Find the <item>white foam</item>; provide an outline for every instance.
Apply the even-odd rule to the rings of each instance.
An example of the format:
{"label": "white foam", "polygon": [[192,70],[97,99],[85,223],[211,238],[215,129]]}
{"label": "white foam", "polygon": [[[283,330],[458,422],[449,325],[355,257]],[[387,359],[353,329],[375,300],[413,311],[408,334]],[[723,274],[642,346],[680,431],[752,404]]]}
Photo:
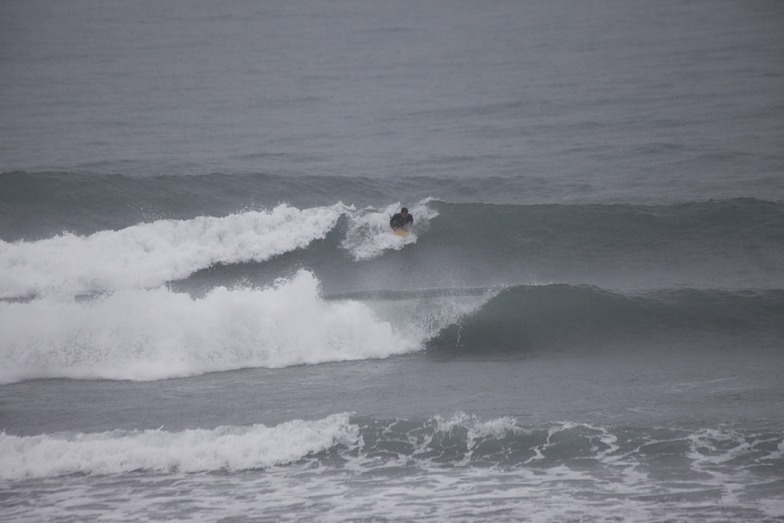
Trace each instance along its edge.
{"label": "white foam", "polygon": [[273,367],[385,357],[419,349],[421,340],[405,338],[388,322],[380,320],[368,306],[356,301],[326,301],[321,298],[319,281],[309,271],[301,271],[289,280],[279,280],[275,286],[265,289],[236,289],[216,288],[200,300],[162,288],[151,290],[126,289],[87,302],[50,296],[26,303],[0,303],[0,332],[4,333],[0,351],[0,382],[13,382],[25,379],[51,377],[151,380],[250,367]]}
{"label": "white foam", "polygon": [[359,432],[358,427],[349,423],[349,414],[335,414],[321,420],[311,421],[295,420],[273,427],[258,424],[246,427],[219,427],[213,430],[197,429],[174,432],[162,430],[132,431],[116,431],[90,434],[60,435],[43,435],[22,437],[0,433],[0,478],[13,480],[56,476],[77,473],[105,475],[139,471],[162,473],[175,472],[234,471],[264,468],[291,463],[339,444],[356,445]]}
{"label": "white foam", "polygon": [[447,418],[439,416],[435,416],[436,430],[440,432],[450,432],[456,428],[466,428],[468,441],[472,443],[477,439],[489,437],[500,438],[505,436],[510,433],[517,433],[522,432],[515,419],[510,417],[503,417],[485,421],[479,420],[476,416],[467,414],[463,412],[456,412],[451,417]]}
{"label": "white foam", "polygon": [[38,241],[9,243],[0,241],[0,298],[57,293],[74,294],[120,289],[157,287],[168,281],[184,278],[198,270],[220,263],[258,262],[306,246],[314,240],[323,238],[336,225],[338,218],[349,209],[340,203],[330,207],[319,207],[301,210],[283,204],[264,212],[251,211],[222,217],[199,217],[188,220],[164,220],[140,224],[117,231],[101,231],[88,236],[78,236],[68,233],[52,238]]}
{"label": "white foam", "polygon": [[390,217],[401,209],[401,203],[395,203],[381,209],[370,207],[349,215],[348,229],[342,246],[349,251],[355,260],[366,260],[374,258],[389,250],[399,250],[407,245],[416,243],[419,233],[426,229],[430,220],[438,215],[437,211],[430,209],[427,204],[433,199],[428,198],[417,203],[409,209],[415,220],[410,234],[404,237],[398,236],[392,233],[389,226]]}

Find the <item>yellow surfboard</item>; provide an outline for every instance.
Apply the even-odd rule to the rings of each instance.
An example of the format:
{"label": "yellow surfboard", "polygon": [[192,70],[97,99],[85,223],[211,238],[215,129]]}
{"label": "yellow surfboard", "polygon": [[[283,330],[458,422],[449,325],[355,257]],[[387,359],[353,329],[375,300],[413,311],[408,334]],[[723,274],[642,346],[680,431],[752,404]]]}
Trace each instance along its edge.
{"label": "yellow surfboard", "polygon": [[409,235],[409,232],[405,230],[401,229],[395,229],[394,232],[394,234],[398,236],[405,237]]}

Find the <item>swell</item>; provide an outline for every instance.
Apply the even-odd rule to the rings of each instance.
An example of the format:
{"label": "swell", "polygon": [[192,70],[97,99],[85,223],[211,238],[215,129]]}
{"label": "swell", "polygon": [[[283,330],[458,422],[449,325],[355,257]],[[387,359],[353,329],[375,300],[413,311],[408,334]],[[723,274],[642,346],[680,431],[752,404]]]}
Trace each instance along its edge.
{"label": "swell", "polygon": [[660,336],[679,337],[698,335],[726,337],[755,334],[777,338],[784,333],[784,290],[728,291],[693,289],[663,290],[639,294],[626,294],[611,292],[594,287],[560,285],[516,286],[502,291],[473,313],[443,329],[426,343],[429,350],[446,354],[485,354],[495,352],[524,352],[623,339],[655,338]]}
{"label": "swell", "polygon": [[445,243],[453,243],[457,235],[466,245],[488,245],[495,249],[535,249],[547,244],[557,243],[587,250],[616,249],[632,250],[648,248],[652,243],[686,243],[696,241],[784,242],[784,203],[747,198],[729,200],[685,203],[654,206],[626,205],[504,205],[435,203],[442,218],[433,223],[432,234],[436,239]]}
{"label": "swell", "polygon": [[[185,220],[200,216],[220,216],[274,206],[284,202],[299,207],[331,205],[338,201],[363,206],[389,201],[390,196],[412,202],[446,187],[442,180],[425,178],[417,179],[410,178],[389,180],[360,177],[281,175],[262,173],[227,174],[217,173],[183,176],[162,175],[146,177],[74,172],[46,172],[30,173],[19,171],[0,174],[0,238],[9,241],[43,239],[66,231],[81,235],[109,229],[121,229],[137,223],[165,219]],[[468,181],[457,185],[482,185],[477,181]]]}
{"label": "swell", "polygon": [[104,230],[88,235],[65,234],[34,241],[0,242],[0,297],[10,299],[49,293],[87,293],[129,288],[150,288],[195,276],[180,287],[229,285],[253,283],[266,284],[298,267],[314,269],[332,294],[373,289],[485,287],[507,283],[547,281],[577,281],[609,288],[709,287],[728,288],[777,288],[784,277],[784,204],[748,199],[655,206],[609,205],[529,205],[452,204],[426,199],[410,203],[416,217],[414,233],[405,239],[389,234],[387,220],[401,203],[359,209],[334,202],[327,206],[298,209],[284,204],[265,210],[240,212],[221,217],[199,215],[187,220],[155,220],[116,230]]}
{"label": "swell", "polygon": [[[387,288],[402,285],[419,287],[487,286],[499,283],[529,281],[578,281],[611,287],[622,281],[635,288],[654,288],[663,286],[776,287],[784,280],[784,204],[752,199],[738,199],[661,206],[607,205],[517,205],[459,204],[425,200],[416,208],[417,234],[416,245],[400,253],[384,244],[385,222],[394,205],[371,214],[354,213],[347,223],[339,223],[335,233],[327,238],[328,245],[312,244],[296,261],[306,266],[326,261],[344,276],[366,274],[365,280],[385,279],[405,265],[410,267],[403,281],[389,282]],[[344,250],[350,251],[351,261],[364,263],[345,263]],[[234,268],[215,269],[230,275]]]}
{"label": "swell", "polygon": [[[401,242],[388,234],[386,222],[395,205],[378,210],[350,212],[323,241],[274,262],[278,271],[286,269],[280,264],[291,263],[314,268],[332,293],[372,290],[479,287],[528,282],[583,282],[606,288],[650,289],[677,287],[745,289],[750,288],[780,288],[784,278],[784,204],[747,199],[660,206],[604,205],[514,205],[458,204],[424,200],[415,206],[416,236]],[[265,266],[213,267],[207,280],[265,277],[269,264]]]}
{"label": "swell", "polygon": [[[778,230],[777,238],[782,239],[783,203],[747,198],[667,205],[539,204],[549,198],[530,196],[541,193],[541,181],[529,176],[453,178],[410,176],[387,179],[364,176],[280,175],[265,173],[224,174],[216,173],[185,176],[162,175],[145,177],[75,172],[50,172],[30,173],[18,171],[0,174],[0,238],[8,241],[41,239],[67,231],[82,235],[162,219],[189,219],[199,216],[217,216],[269,207],[283,202],[299,207],[332,205],[338,201],[362,207],[397,200],[408,203],[430,196],[458,205],[443,204],[437,210],[444,213],[443,225],[445,229],[463,228],[472,237],[485,234],[517,232],[536,238],[564,234],[580,238],[589,228],[606,241],[635,240],[634,231],[646,231],[654,236],[671,235],[675,238],[688,238],[696,234],[725,231],[733,234],[761,228],[768,232]],[[625,236],[620,229],[632,231]]]}

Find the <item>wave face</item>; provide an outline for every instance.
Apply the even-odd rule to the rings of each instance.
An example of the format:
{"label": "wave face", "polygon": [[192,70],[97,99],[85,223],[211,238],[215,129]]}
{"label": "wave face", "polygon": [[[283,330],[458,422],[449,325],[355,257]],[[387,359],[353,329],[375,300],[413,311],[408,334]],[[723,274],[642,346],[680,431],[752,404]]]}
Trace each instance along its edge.
{"label": "wave face", "polygon": [[419,241],[417,262],[434,273],[439,265],[473,284],[577,282],[624,289],[673,287],[738,288],[779,287],[784,278],[784,204],[748,199],[656,206],[616,205],[504,205],[437,203],[433,205],[439,216],[432,221],[426,241]]}
{"label": "wave face", "polygon": [[784,332],[781,320],[784,315],[784,290],[730,292],[689,289],[661,291],[632,295],[609,292],[591,286],[545,285],[541,286],[518,286],[507,289],[492,298],[480,309],[444,329],[428,342],[428,347],[435,351],[480,353],[495,352],[522,352],[534,349],[622,339],[635,340],[665,336],[730,336],[763,334],[777,340]]}
{"label": "wave face", "polygon": [[435,208],[443,213],[444,219],[433,224],[434,234],[438,236],[459,232],[468,245],[493,242],[500,249],[511,242],[511,249],[524,245],[534,248],[547,243],[556,243],[583,249],[601,250],[615,247],[633,251],[661,244],[688,244],[694,242],[727,242],[743,239],[749,243],[755,242],[780,244],[784,239],[784,204],[747,198],[730,200],[697,202],[669,205],[529,205],[447,204]]}

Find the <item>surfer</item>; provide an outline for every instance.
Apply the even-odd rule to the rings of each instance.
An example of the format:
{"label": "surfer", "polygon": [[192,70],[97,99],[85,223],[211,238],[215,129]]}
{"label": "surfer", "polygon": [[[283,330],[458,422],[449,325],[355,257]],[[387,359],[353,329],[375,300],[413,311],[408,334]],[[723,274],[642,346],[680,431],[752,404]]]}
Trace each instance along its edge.
{"label": "surfer", "polygon": [[410,225],[413,224],[413,215],[409,214],[408,209],[403,207],[400,212],[393,215],[390,220],[390,226],[394,231],[402,230],[407,231]]}

